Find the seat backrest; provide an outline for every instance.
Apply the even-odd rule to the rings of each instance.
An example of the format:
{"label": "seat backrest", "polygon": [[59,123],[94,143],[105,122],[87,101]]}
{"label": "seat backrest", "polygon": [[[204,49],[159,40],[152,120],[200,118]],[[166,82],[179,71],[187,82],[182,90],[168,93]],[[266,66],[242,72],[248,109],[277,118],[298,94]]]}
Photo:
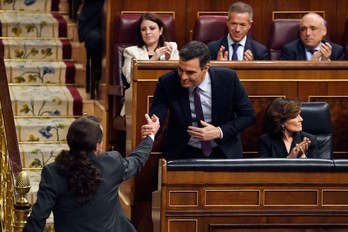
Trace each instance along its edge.
{"label": "seat backrest", "polygon": [[228,31],[226,24],[227,18],[227,16],[223,15],[202,15],[197,18],[194,26],[193,39],[194,40],[202,41],[203,42],[207,44],[210,42],[217,40],[225,35],[227,35]]}
{"label": "seat backrest", "polygon": [[303,131],[314,135],[317,137],[319,149],[320,158],[325,159],[332,159],[333,142],[332,135],[332,129],[330,113],[330,109],[328,103],[324,102],[301,102],[301,115],[303,119]]}
{"label": "seat backrest", "polygon": [[278,60],[280,56],[282,47],[288,43],[298,38],[299,34],[299,25],[300,19],[277,19],[272,22],[270,30],[269,37],[268,46],[270,50],[270,59],[273,60]]}
{"label": "seat backrest", "polygon": [[[194,28],[192,39],[197,40],[203,42],[207,44],[213,41],[217,40],[226,35],[227,35],[228,31],[226,24],[228,18],[227,15],[213,15],[214,12],[208,12],[212,14],[206,15],[207,14],[198,15],[198,16],[195,23]],[[252,25],[250,29],[248,32],[248,36],[252,36],[253,27]]]}
{"label": "seat backrest", "polygon": [[347,17],[346,22],[344,36],[344,43],[343,43],[344,45],[345,59],[348,60],[348,19]]}

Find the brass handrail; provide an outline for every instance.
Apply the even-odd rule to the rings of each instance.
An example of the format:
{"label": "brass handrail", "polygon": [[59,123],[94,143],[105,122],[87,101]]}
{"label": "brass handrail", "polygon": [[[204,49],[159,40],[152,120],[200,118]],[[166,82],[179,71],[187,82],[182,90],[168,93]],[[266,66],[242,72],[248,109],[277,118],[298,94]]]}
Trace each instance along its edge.
{"label": "brass handrail", "polygon": [[14,208],[15,200],[14,191],[13,176],[10,164],[10,161],[7,147],[5,130],[3,116],[1,112],[0,117],[0,149],[1,147],[0,154],[0,187],[1,185],[0,192],[0,215],[1,221],[2,231],[10,232],[13,231],[12,227],[14,220]]}

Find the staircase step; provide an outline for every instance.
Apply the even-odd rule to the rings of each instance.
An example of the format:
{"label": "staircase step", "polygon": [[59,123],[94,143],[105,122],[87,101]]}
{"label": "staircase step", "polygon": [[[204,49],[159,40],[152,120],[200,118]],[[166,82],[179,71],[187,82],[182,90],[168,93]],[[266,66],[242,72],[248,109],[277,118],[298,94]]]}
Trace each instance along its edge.
{"label": "staircase step", "polygon": [[67,35],[70,41],[74,41],[78,42],[79,41],[78,32],[78,27],[77,23],[73,22],[70,20],[69,20],[67,25],[68,31],[67,30]]}
{"label": "staircase step", "polygon": [[74,119],[73,117],[67,118],[68,117],[62,118],[24,118],[15,118],[15,121],[17,133],[17,137],[19,142],[46,142],[57,143],[65,142],[68,129],[70,125]]}
{"label": "staircase step", "polygon": [[69,5],[68,0],[60,0],[59,3],[59,12],[62,13],[68,13],[69,11]]}
{"label": "staircase step", "polygon": [[54,161],[55,157],[63,150],[68,150],[69,148],[67,144],[65,143],[58,144],[36,143],[20,143],[19,146],[20,151],[22,159],[22,164],[23,168],[41,168],[45,165],[50,163]]}
{"label": "staircase step", "polygon": [[8,12],[4,11],[0,13],[1,30],[1,36],[6,37],[14,37],[37,38],[50,38],[67,37],[67,24],[63,17],[57,14],[53,15],[50,13],[26,12],[22,12],[16,11]]}
{"label": "staircase step", "polygon": [[87,57],[86,50],[84,44],[85,43],[77,42],[71,42],[72,52],[72,59],[77,63],[82,64],[86,64]]}
{"label": "staircase step", "polygon": [[77,70],[76,66],[81,69],[80,65],[76,65],[70,61],[66,61],[46,62],[42,61],[22,60],[5,60],[5,64],[8,83],[37,85],[44,84],[59,84],[74,83],[74,74],[78,73],[80,76],[83,71]]}
{"label": "staircase step", "polygon": [[27,59],[38,60],[53,61],[67,59],[71,59],[71,45],[67,40],[63,40],[54,38],[50,39],[29,39],[5,38],[0,39],[0,46],[2,45],[4,49],[4,59]]}
{"label": "staircase step", "polygon": [[18,0],[6,1],[2,0],[0,6],[2,10],[16,10],[25,11],[46,12],[50,12],[52,8],[51,2],[54,2],[50,0],[44,0],[28,1]]}
{"label": "staircase step", "polygon": [[75,63],[75,77],[74,82],[76,86],[81,87],[85,87],[86,85],[86,80],[85,82],[86,76],[86,70],[84,65],[83,64]]}
{"label": "staircase step", "polygon": [[13,109],[14,116],[29,116],[33,117],[40,116],[38,117],[49,116],[72,116],[74,112],[74,99],[68,88],[64,86],[53,86],[55,85],[37,86],[11,85],[9,87]]}

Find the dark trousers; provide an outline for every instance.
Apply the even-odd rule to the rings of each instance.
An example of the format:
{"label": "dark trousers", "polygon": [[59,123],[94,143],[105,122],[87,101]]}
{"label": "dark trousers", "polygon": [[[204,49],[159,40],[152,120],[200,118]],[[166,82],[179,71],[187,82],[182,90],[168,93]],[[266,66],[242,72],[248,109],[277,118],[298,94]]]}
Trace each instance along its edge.
{"label": "dark trousers", "polygon": [[179,159],[205,159],[203,158],[212,159],[226,159],[226,155],[222,152],[220,148],[217,146],[212,149],[212,152],[209,157],[204,156],[202,150],[191,146],[190,145],[186,145],[184,150],[180,156],[179,155]]}
{"label": "dark trousers", "polygon": [[99,82],[101,78],[102,64],[102,54],[103,49],[102,42],[102,33],[99,29],[95,29],[90,31],[87,35],[85,39],[85,45],[87,53],[86,76],[86,90],[87,92],[91,91],[91,98],[94,99],[95,97],[95,92],[99,93]]}

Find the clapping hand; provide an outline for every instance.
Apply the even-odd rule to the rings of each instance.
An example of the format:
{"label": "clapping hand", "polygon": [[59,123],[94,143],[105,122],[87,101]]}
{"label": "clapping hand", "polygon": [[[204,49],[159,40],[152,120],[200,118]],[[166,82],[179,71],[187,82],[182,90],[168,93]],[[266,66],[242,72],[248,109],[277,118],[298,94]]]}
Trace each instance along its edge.
{"label": "clapping hand", "polygon": [[159,119],[155,114],[150,118],[151,117],[147,114],[145,114],[145,116],[147,124],[143,125],[141,128],[141,132],[142,138],[146,138],[144,137],[151,135],[155,135],[159,129],[160,127]]}
{"label": "clapping hand", "polygon": [[247,61],[251,61],[254,60],[253,55],[250,49],[249,49],[245,51],[244,55],[243,60]]}
{"label": "clapping hand", "polygon": [[315,61],[320,61],[321,58],[321,61],[329,61],[332,51],[332,47],[330,43],[326,42],[325,43],[321,43],[320,50],[315,52],[312,57],[312,60]]}
{"label": "clapping hand", "polygon": [[165,55],[165,59],[168,60],[169,60],[173,49],[171,45],[167,42],[165,42],[163,47],[160,47],[156,49],[154,54],[151,59],[152,60],[160,60],[161,56],[164,55]]}
{"label": "clapping hand", "polygon": [[222,61],[227,61],[228,59],[228,52],[223,45],[221,45],[218,52],[217,56],[217,60]]}
{"label": "clapping hand", "polygon": [[306,158],[306,154],[308,150],[309,146],[311,142],[308,137],[304,137],[302,142],[296,145],[291,151],[287,158]]}

